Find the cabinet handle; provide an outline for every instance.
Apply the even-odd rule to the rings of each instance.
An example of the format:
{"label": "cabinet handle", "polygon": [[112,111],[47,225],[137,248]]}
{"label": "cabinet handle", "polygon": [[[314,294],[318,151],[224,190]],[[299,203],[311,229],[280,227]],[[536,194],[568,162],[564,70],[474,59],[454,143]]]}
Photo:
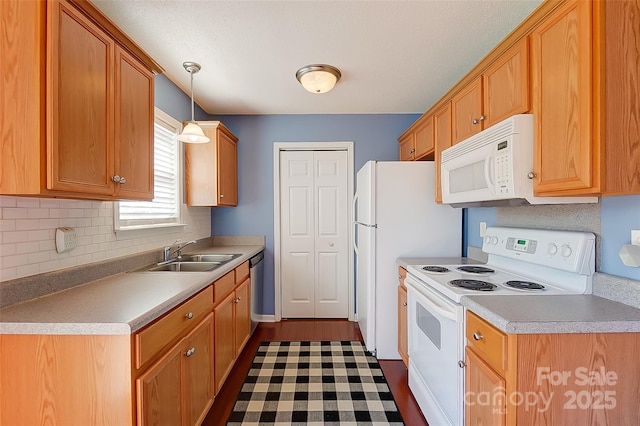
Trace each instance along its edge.
{"label": "cabinet handle", "polygon": [[530,172],[527,174],[527,178],[529,179],[533,179],[537,176],[535,172]]}
{"label": "cabinet handle", "polygon": [[190,356],[194,355],[195,351],[195,347],[193,347],[189,349],[185,352],[185,356],[188,357],[192,357]]}
{"label": "cabinet handle", "polygon": [[477,119],[473,119],[472,122],[474,125],[479,123],[480,122],[485,120],[487,118],[483,115],[482,115]]}
{"label": "cabinet handle", "polygon": [[458,363],[458,365],[460,368],[464,368],[466,367],[466,363],[464,361],[460,360]]}
{"label": "cabinet handle", "polygon": [[194,313],[190,312],[186,314],[185,317],[187,319],[191,319],[193,318],[193,314]]}
{"label": "cabinet handle", "polygon": [[477,332],[474,332],[473,335],[474,340],[478,341],[484,338],[484,337],[481,333]]}
{"label": "cabinet handle", "polygon": [[126,183],[126,178],[118,175],[113,175],[111,179],[113,182],[122,184]]}

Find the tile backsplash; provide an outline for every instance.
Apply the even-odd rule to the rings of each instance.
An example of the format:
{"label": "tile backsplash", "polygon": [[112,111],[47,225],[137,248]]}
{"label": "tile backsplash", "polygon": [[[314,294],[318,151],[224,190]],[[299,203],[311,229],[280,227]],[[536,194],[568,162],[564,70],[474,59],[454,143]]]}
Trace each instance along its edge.
{"label": "tile backsplash", "polygon": [[[210,207],[190,207],[182,206],[182,221],[187,226],[164,229],[140,230],[115,233],[113,224],[114,202],[0,196],[0,282],[81,265],[126,255],[160,248],[171,243],[178,238],[184,241],[209,237],[211,233]],[[69,252],[58,254],[55,247],[55,229],[59,227],[74,227],[77,234],[77,247]]]}

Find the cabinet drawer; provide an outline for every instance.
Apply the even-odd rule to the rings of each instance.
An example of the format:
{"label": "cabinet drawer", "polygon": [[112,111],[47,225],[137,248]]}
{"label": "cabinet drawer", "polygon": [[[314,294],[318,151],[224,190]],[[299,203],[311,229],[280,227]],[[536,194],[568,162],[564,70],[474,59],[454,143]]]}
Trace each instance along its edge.
{"label": "cabinet drawer", "polygon": [[401,267],[398,267],[398,275],[399,283],[402,287],[406,289],[405,280],[407,272],[405,268]]}
{"label": "cabinet drawer", "polygon": [[477,352],[482,355],[485,361],[498,371],[504,373],[507,367],[507,336],[486,321],[471,312],[467,311],[466,318],[467,322],[466,327],[466,337],[469,345]]}
{"label": "cabinet drawer", "polygon": [[204,290],[174,309],[164,316],[135,335],[135,356],[136,368],[139,368],[152,358],[164,347],[172,342],[187,330],[197,325],[198,321],[213,309],[212,298],[213,300],[213,288],[210,286]]}
{"label": "cabinet drawer", "polygon": [[231,271],[222,277],[217,280],[213,283],[213,301],[214,305],[218,305],[228,294],[232,292],[235,286],[235,272]]}
{"label": "cabinet drawer", "polygon": [[249,261],[245,261],[245,262],[237,267],[236,266],[235,273],[235,284],[238,285],[245,281],[246,279],[249,275]]}

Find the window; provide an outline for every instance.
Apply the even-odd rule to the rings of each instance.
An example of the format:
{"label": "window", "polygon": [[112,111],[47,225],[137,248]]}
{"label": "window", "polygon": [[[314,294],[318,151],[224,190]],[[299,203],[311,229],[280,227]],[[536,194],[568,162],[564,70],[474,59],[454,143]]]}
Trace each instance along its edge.
{"label": "window", "polygon": [[181,186],[180,171],[180,145],[177,138],[181,128],[181,123],[159,109],[155,107],[154,132],[154,199],[150,201],[123,201],[116,203],[115,222],[115,230],[121,230],[173,226],[180,225],[181,197],[180,190]]}

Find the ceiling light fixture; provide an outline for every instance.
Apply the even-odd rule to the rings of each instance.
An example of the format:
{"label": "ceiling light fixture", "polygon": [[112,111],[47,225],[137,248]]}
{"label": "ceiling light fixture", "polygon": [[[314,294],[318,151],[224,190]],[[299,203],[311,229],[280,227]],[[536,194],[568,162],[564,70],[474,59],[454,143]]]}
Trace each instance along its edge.
{"label": "ceiling light fixture", "polygon": [[312,65],[308,65],[299,69],[296,73],[296,78],[307,91],[314,93],[325,93],[330,91],[341,77],[341,73],[339,69],[330,65],[322,64],[316,64]]}
{"label": "ceiling light fixture", "polygon": [[178,138],[181,142],[188,143],[206,143],[210,142],[210,138],[204,135],[203,131],[194,120],[194,106],[193,83],[193,75],[200,71],[201,67],[198,63],[192,62],[184,62],[183,65],[186,71],[190,73],[191,83],[191,121],[184,127],[182,132]]}

